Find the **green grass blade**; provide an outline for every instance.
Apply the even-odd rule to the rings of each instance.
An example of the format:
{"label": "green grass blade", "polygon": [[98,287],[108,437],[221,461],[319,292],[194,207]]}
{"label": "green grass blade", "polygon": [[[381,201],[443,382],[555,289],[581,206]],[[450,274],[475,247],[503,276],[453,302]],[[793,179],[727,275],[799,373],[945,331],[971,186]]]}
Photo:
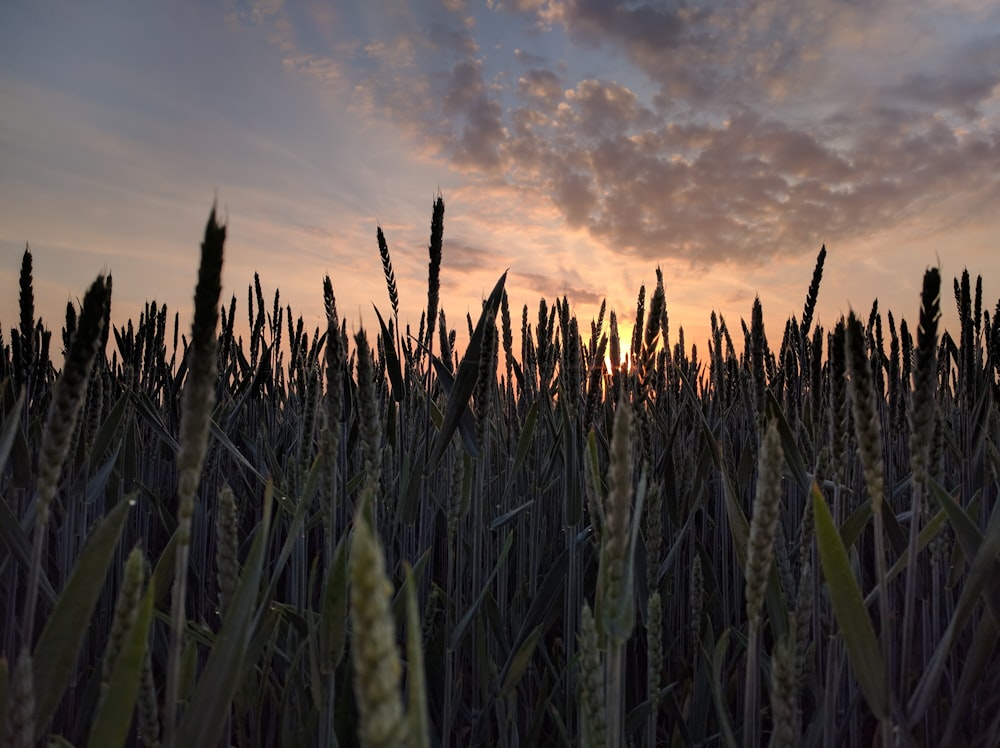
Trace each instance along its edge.
{"label": "green grass blade", "polygon": [[127,739],[139,688],[153,614],[155,594],[155,587],[152,582],[143,597],[138,616],[129,631],[123,647],[116,661],[109,681],[105,699],[93,722],[87,744],[96,748],[116,748],[124,745]]}
{"label": "green grass blade", "polygon": [[860,537],[872,516],[872,505],[870,499],[865,499],[863,503],[854,510],[844,521],[840,528],[841,541],[845,548],[849,548],[854,545]]}
{"label": "green grass blade", "polygon": [[889,711],[887,674],[884,660],[859,588],[851,570],[846,550],[826,502],[818,487],[814,486],[812,492],[816,538],[823,570],[837,622],[844,640],[849,661],[867,702],[875,716],[881,720],[887,718]]}
{"label": "green grass blade", "polygon": [[171,588],[175,572],[175,563],[176,549],[179,537],[177,529],[175,530],[160,554],[153,571],[151,582],[157,591],[155,603],[158,607],[169,599],[168,594]]}
{"label": "green grass blade", "polygon": [[481,348],[486,330],[497,314],[506,278],[506,271],[498,281],[486,302],[455,377],[455,383],[448,400],[441,429],[434,452],[429,461],[428,468],[435,467],[444,456],[454,433],[473,393],[478,375]]}
{"label": "green grass blade", "polygon": [[91,449],[91,467],[93,468],[95,462],[101,459],[112,442],[114,436],[118,431],[130,400],[127,392],[121,395],[108,416],[98,430]]}
{"label": "green grass blade", "polygon": [[750,524],[742,510],[731,479],[725,466],[721,465],[726,510],[731,533],[736,549],[736,557],[741,569],[745,568],[750,530]]}
{"label": "green grass blade", "polygon": [[[464,446],[468,453],[474,457],[478,456],[479,452],[476,437],[475,421],[469,408],[464,408],[460,416],[458,424],[458,430]],[[435,369],[438,381],[448,398],[451,398],[455,385],[455,377],[435,354],[429,354],[431,362]],[[443,423],[443,415],[432,402],[432,419],[439,430]]]}
{"label": "green grass blade", "polygon": [[320,649],[321,673],[330,674],[340,665],[344,655],[347,635],[348,581],[347,565],[350,535],[346,533],[340,537],[333,555],[333,561],[329,568],[323,595],[320,622]]}
{"label": "green grass blade", "polygon": [[402,402],[404,395],[404,387],[400,364],[393,339],[389,332],[382,316],[377,307],[373,304],[381,329],[385,357],[386,371],[390,380],[393,399],[397,402]]}
{"label": "green grass blade", "polygon": [[245,469],[259,480],[263,484],[267,482],[267,477],[260,472],[256,467],[249,462],[214,419],[209,422],[210,433],[233,458],[237,462]]}
{"label": "green grass blade", "polygon": [[[0,496],[0,541],[7,550],[0,548],[0,570],[2,570],[8,552],[12,553],[15,559],[27,570],[31,564],[31,544],[24,530],[2,496]],[[39,589],[49,605],[54,604],[57,597],[55,591],[44,570],[39,569]],[[28,518],[33,522],[36,515],[35,511],[29,511]]]}
{"label": "green grass blade", "polygon": [[114,507],[91,533],[37,641],[33,655],[33,673],[36,695],[36,735],[43,734],[57,708],[74,668],[80,649],[88,631],[88,625],[103,588],[108,569],[131,505],[127,499]]}
{"label": "green grass blade", "polygon": [[512,652],[501,672],[501,684],[500,692],[502,696],[507,696],[512,689],[518,684],[531,659],[540,638],[545,628],[540,624],[531,631],[517,650]]}
{"label": "green grass blade", "polygon": [[535,499],[528,499],[526,502],[497,517],[488,524],[488,530],[495,531],[509,524],[521,514],[533,507],[535,503]]}

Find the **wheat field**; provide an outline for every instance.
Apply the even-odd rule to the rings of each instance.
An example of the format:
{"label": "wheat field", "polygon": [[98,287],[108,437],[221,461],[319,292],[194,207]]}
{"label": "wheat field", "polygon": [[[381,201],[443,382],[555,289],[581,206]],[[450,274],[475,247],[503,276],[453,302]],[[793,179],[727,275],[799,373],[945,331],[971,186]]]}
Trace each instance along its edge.
{"label": "wheat field", "polygon": [[713,312],[705,354],[670,328],[664,277],[639,291],[631,340],[620,338],[615,310],[581,322],[565,298],[511,311],[501,275],[476,318],[448,319],[440,293],[445,204],[439,197],[432,210],[426,310],[415,327],[403,320],[387,236],[376,231],[389,301],[376,300],[377,327],[349,334],[337,311],[334,282],[324,279],[325,327],[311,330],[255,276],[245,299],[220,299],[226,232],[213,211],[206,227],[190,331],[164,305],[150,302],[138,319],[112,325],[112,276],[98,276],[55,334],[35,316],[31,253],[21,259],[19,318],[0,327],[0,746],[741,746],[997,745],[1000,740],[1000,411],[1000,306],[984,307],[981,279],[954,279],[958,329],[940,329],[942,275],[929,268],[905,318],[872,305],[824,329],[813,321],[827,249],[821,249],[802,305],[780,331],[765,329],[759,300],[737,328]]}

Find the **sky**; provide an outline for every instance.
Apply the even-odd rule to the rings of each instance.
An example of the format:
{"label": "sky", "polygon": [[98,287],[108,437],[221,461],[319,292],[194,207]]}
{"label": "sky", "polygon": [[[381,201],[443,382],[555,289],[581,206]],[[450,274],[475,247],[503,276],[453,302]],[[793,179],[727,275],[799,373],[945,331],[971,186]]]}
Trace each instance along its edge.
{"label": "sky", "polygon": [[153,299],[189,318],[201,238],[214,200],[228,226],[222,303],[237,295],[237,320],[245,320],[247,289],[257,271],[269,304],[276,288],[309,329],[323,324],[322,278],[331,275],[340,314],[352,329],[376,325],[371,304],[390,309],[374,231],[384,228],[399,288],[400,318],[416,328],[427,299],[427,246],[433,200],[440,191],[446,207],[440,296],[450,325],[460,330],[505,269],[513,317],[526,305],[533,323],[540,300],[566,296],[586,331],[603,299],[630,330],[639,286],[654,287],[656,267],[663,268],[673,343],[679,326],[705,356],[711,311],[721,313],[735,334],[759,295],[773,346],[790,314],[800,316],[817,254],[824,243],[828,251],[816,320],[828,328],[852,308],[867,316],[873,301],[916,324],[922,273],[932,265],[943,269],[945,324],[955,319],[950,280],[965,268],[984,279],[984,306],[993,310],[1000,288],[1000,8],[996,0],[807,0],[664,2],[589,0],[286,0],[150,3],[37,1],[0,6],[0,317],[6,342],[17,318],[17,278],[26,242],[33,253],[37,312],[58,334],[68,301],[77,301],[98,272],[114,275],[113,321],[120,325]]}

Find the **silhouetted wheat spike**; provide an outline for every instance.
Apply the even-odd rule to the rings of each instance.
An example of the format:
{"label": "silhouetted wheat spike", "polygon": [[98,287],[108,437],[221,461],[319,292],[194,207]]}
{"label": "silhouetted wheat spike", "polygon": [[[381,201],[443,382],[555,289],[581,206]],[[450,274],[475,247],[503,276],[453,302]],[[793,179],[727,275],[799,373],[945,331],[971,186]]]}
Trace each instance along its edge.
{"label": "silhouetted wheat spike", "polygon": [[504,290],[501,300],[502,343],[505,356],[505,365],[508,385],[510,385],[513,374],[513,365],[514,361],[513,348],[513,342],[510,313],[508,297],[506,290]]}
{"label": "silhouetted wheat spike", "polygon": [[826,254],[825,243],[821,248],[817,258],[812,279],[806,296],[800,328],[802,341],[807,340],[811,326],[821,281]]}
{"label": "silhouetted wheat spike", "polygon": [[442,308],[439,312],[438,330],[439,344],[439,358],[444,366],[449,372],[454,373],[455,369],[455,365],[453,361],[453,349],[452,340],[455,336],[449,334],[445,312]]}
{"label": "silhouetted wheat spike", "polygon": [[77,324],[77,318],[76,307],[72,301],[68,301],[66,309],[66,323],[62,333],[63,343],[63,354],[68,353],[73,335],[75,332]]}
{"label": "silhouetted wheat spike", "polygon": [[592,322],[591,331],[590,349],[589,351],[592,357],[595,352],[595,347],[603,329],[603,323],[607,308],[607,300],[603,298],[599,311],[597,320]]}
{"label": "silhouetted wheat spike", "polygon": [[639,290],[637,298],[635,320],[630,350],[630,362],[634,365],[638,361],[640,356],[641,344],[643,340],[643,328],[645,316],[645,304],[646,290],[645,285],[641,285]]}
{"label": "silhouetted wheat spike", "polygon": [[[645,328],[643,342],[638,368],[639,380],[648,389],[648,381],[654,367],[657,343],[659,339],[662,323],[662,317],[666,308],[664,287],[659,279],[652,296]],[[658,274],[658,278],[662,278],[662,274]]]}
{"label": "silhouetted wheat spike", "polygon": [[972,306],[970,277],[968,270],[964,268],[960,284],[955,278],[955,292],[959,318],[960,334],[958,350],[960,354],[959,365],[959,384],[966,406],[971,409],[975,402],[973,362],[974,356]]}
{"label": "silhouetted wheat spike", "polygon": [[658,265],[656,269],[657,284],[664,289],[664,302],[660,317],[660,323],[662,348],[666,353],[668,361],[670,356],[669,337],[669,318],[667,305],[665,299],[665,286],[661,269]]}
{"label": "silhouetted wheat spike", "polygon": [[217,365],[217,332],[223,249],[227,230],[216,222],[216,214],[213,206],[205,232],[194,302],[194,315],[191,344],[188,353],[188,375],[182,398],[181,412],[180,443],[177,459],[178,481],[178,537],[171,617],[171,629],[164,716],[165,744],[172,745],[179,696],[181,657],[186,620],[185,600],[195,498],[208,446],[210,417],[215,397]]}
{"label": "silhouetted wheat spike", "polygon": [[924,274],[913,378],[913,388],[909,415],[910,429],[909,449],[912,474],[911,494],[912,498],[905,600],[903,624],[902,647],[900,654],[901,672],[900,684],[906,682],[906,669],[910,661],[917,572],[916,558],[924,491],[926,487],[930,449],[934,429],[936,404],[935,387],[937,368],[937,329],[940,316],[940,294],[941,278],[938,268],[930,268]]}
{"label": "silhouetted wheat spike", "polygon": [[432,345],[434,328],[437,320],[440,289],[440,270],[442,258],[443,236],[443,218],[445,207],[442,198],[439,194],[433,206],[430,240],[428,248],[429,255],[428,272],[428,298],[426,339],[429,347]]}
{"label": "silhouetted wheat spike", "polygon": [[605,357],[608,347],[608,335],[602,333],[599,337],[599,342],[593,352],[589,365],[589,374],[587,384],[587,407],[585,415],[585,425],[589,426],[595,420],[603,392],[602,385],[605,369]]}
{"label": "silhouetted wheat spike", "polygon": [[99,276],[86,293],[77,331],[72,342],[50,404],[43,434],[38,471],[34,544],[29,575],[23,632],[28,642],[33,635],[40,569],[51,503],[55,496],[60,476],[86,395],[88,384],[100,338],[100,328],[105,318],[104,309],[108,303],[108,290],[103,276]]}
{"label": "silhouetted wheat spike", "polygon": [[750,332],[751,370],[754,386],[754,402],[756,407],[758,424],[758,430],[762,432],[764,424],[764,401],[767,375],[765,369],[766,349],[767,348],[762,311],[762,307],[759,297],[755,297],[752,313]]}
{"label": "silhouetted wheat spike", "polygon": [[389,298],[393,312],[393,316],[398,326],[398,308],[399,304],[398,293],[396,282],[388,246],[383,232],[381,226],[377,226],[377,240],[381,259]]}
{"label": "silhouetted wheat spike", "polygon": [[32,275],[32,256],[27,245],[22,260],[19,282],[19,329],[12,330],[12,345],[14,353],[15,381],[18,386],[26,388],[30,397],[31,374],[35,356],[34,346],[35,338],[34,303]]}
{"label": "silhouetted wheat spike", "polygon": [[888,373],[889,423],[890,431],[897,433],[902,433],[904,428],[905,411],[903,387],[900,381],[901,363],[901,344],[892,312],[888,311],[887,316],[890,332],[890,350],[888,358]]}
{"label": "silhouetted wheat spike", "polygon": [[[850,375],[849,386],[855,430],[860,458],[872,508],[876,574],[879,594],[879,617],[882,649],[889,663],[893,661],[891,646],[893,642],[889,620],[885,551],[884,524],[882,516],[885,487],[884,460],[881,422],[876,400],[877,391],[872,375],[872,363],[865,349],[865,335],[860,321],[852,312],[848,318],[846,334],[846,350],[848,371]],[[888,740],[889,725],[883,723],[883,739]],[[879,355],[874,350],[870,355],[873,360]]]}

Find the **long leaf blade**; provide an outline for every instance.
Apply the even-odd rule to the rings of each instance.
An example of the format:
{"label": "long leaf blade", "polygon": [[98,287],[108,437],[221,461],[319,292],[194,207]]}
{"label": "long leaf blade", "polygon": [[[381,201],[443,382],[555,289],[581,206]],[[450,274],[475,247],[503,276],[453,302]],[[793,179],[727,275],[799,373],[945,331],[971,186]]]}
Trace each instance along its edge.
{"label": "long leaf blade", "polygon": [[443,458],[447,448],[472,395],[478,376],[480,353],[486,329],[494,320],[499,308],[507,273],[505,272],[497,282],[484,307],[457,372],[453,389],[449,397],[436,447],[428,465],[428,469],[437,465]]}
{"label": "long leaf blade", "polygon": [[875,716],[881,720],[888,716],[888,687],[885,663],[859,588],[851,570],[846,550],[826,502],[818,487],[814,485],[812,491],[816,538],[823,570],[837,622],[844,639],[849,661],[867,702]]}
{"label": "long leaf blade", "polygon": [[125,744],[137,699],[153,614],[155,595],[155,581],[149,585],[143,597],[137,618],[129,630],[124,646],[117,659],[110,678],[105,698],[91,727],[88,745],[97,748],[116,748]]}
{"label": "long leaf blade", "polygon": [[88,625],[97,603],[123,527],[130,508],[130,501],[122,501],[110,511],[90,535],[37,641],[33,656],[33,675],[36,691],[36,736],[44,732],[57,708],[70,677],[84,639],[88,631]]}

